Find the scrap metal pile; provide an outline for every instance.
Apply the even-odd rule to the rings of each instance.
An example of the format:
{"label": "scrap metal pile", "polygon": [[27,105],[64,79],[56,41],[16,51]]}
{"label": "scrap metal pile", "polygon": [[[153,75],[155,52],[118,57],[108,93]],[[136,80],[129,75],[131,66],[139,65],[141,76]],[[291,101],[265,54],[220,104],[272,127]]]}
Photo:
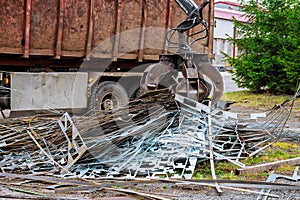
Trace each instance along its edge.
{"label": "scrap metal pile", "polygon": [[191,178],[195,169],[196,164],[205,160],[226,160],[242,167],[245,165],[238,160],[245,157],[254,155],[276,141],[290,114],[296,95],[292,98],[264,113],[256,113],[241,116],[238,114],[211,107],[209,101],[202,103],[196,102],[179,95],[170,94],[167,90],[162,90],[132,101],[126,106],[117,110],[113,110],[109,113],[90,111],[87,115],[70,117],[68,113],[64,113],[62,117],[37,116],[29,118],[2,120],[0,124],[0,167],[3,172],[42,174],[54,174],[65,177],[75,176],[80,177],[134,177],[138,176],[157,177]]}

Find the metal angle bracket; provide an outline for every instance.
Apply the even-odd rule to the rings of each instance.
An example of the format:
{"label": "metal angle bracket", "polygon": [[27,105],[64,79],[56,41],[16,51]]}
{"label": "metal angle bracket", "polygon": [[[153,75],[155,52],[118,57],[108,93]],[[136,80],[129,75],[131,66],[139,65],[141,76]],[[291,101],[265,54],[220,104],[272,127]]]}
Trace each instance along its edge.
{"label": "metal angle bracket", "polygon": [[[85,152],[88,149],[84,141],[79,133],[70,116],[67,112],[63,114],[63,115],[58,121],[58,123],[68,142],[68,162],[65,168],[68,169],[72,166],[74,165],[74,164]],[[71,139],[68,135],[68,134],[71,130],[71,134],[72,132]]]}
{"label": "metal angle bracket", "polygon": [[[274,171],[274,170],[271,172],[266,181],[268,183],[275,183],[277,179],[285,179],[289,181],[293,181],[298,182],[300,180],[300,176],[298,174],[299,166],[296,166],[295,171],[294,169],[293,175],[289,177],[289,176],[279,174],[275,174]],[[270,192],[273,190],[269,189],[262,189],[260,194],[259,195],[256,200],[260,200],[262,199],[266,200],[268,199],[268,195],[264,196],[263,193],[270,194]]]}

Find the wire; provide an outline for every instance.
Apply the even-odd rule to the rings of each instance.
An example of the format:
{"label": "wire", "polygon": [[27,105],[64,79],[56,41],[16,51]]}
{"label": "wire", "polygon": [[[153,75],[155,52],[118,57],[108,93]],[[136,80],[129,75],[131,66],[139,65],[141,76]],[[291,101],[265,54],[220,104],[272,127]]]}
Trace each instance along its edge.
{"label": "wire", "polygon": [[185,30],[193,28],[195,25],[195,18],[193,22],[189,27],[185,28],[179,28],[179,27],[171,29],[167,32],[166,41],[166,46],[169,48],[181,48],[192,49],[190,46],[194,44],[194,43],[207,37],[208,35],[208,27],[206,22],[204,21],[202,21],[198,24],[201,24],[204,28],[201,30],[195,33],[193,33],[189,35],[184,35],[188,38],[198,35],[204,32],[205,33],[204,36],[198,38],[194,40],[193,40],[189,43],[183,42],[185,43],[171,41],[174,35],[176,32],[180,32],[181,30]]}

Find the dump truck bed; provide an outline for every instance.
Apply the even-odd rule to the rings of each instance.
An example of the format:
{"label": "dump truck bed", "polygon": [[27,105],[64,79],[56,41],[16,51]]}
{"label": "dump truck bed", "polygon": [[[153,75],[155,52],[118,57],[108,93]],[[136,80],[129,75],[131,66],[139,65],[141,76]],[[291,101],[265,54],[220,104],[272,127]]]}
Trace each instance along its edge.
{"label": "dump truck bed", "polygon": [[[160,54],[171,50],[165,45],[165,39],[166,31],[177,26],[186,16],[174,0],[75,0],[53,0],[49,1],[31,0],[16,0],[12,1],[0,0],[0,55],[20,55],[24,58],[40,56],[51,58],[83,58],[87,57],[119,59],[132,59],[141,61],[146,60],[156,60]],[[211,53],[212,41],[212,37],[208,37],[197,44],[194,50],[200,53]],[[213,22],[212,6],[204,9],[204,18],[209,23]],[[212,36],[212,28],[210,28],[210,36]],[[195,3],[199,4],[202,2],[198,0]]]}

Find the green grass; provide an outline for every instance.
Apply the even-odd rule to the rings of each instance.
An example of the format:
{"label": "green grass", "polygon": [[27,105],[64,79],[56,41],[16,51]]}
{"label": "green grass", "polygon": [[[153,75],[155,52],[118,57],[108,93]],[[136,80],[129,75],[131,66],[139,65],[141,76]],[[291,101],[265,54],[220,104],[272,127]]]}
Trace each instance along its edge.
{"label": "green grass", "polygon": [[[300,157],[300,147],[299,145],[287,142],[276,142],[264,150],[260,155],[256,155],[252,157],[249,157],[243,160],[239,160],[247,166],[255,165],[260,164],[271,162],[279,160],[283,160],[298,157]],[[269,176],[269,172],[258,173],[254,173],[248,174],[244,176],[239,176],[234,173],[239,167],[229,162],[225,161],[216,161],[215,164],[215,172],[218,179],[246,180],[265,180]],[[212,179],[209,161],[207,161],[198,164],[196,171],[193,178],[196,179]],[[290,173],[294,170],[294,166],[283,165],[276,170],[277,173]]]}
{"label": "green grass", "polygon": [[[223,100],[236,102],[233,104],[239,106],[243,106],[255,108],[271,108],[275,105],[280,104],[286,100],[287,99],[291,97],[292,96],[284,95],[277,95],[277,96],[266,93],[265,94],[261,94],[253,93],[249,91],[238,91],[236,92],[228,92],[223,94],[221,98]],[[300,98],[298,98],[295,102],[294,109],[298,111],[300,111]]]}
{"label": "green grass", "polygon": [[300,157],[300,147],[296,144],[284,142],[276,142],[269,147],[259,155],[253,156],[255,157],[250,157],[244,160],[244,164],[249,165],[254,165],[263,163],[272,162],[279,160],[292,159],[290,158]]}
{"label": "green grass", "polygon": [[273,144],[272,145],[272,146],[277,147],[281,149],[286,150],[292,149],[299,148],[299,145],[291,143],[285,142],[277,142]]}
{"label": "green grass", "polygon": [[167,188],[168,190],[168,186],[164,185],[163,187],[162,185],[162,189],[166,190]]}
{"label": "green grass", "polygon": [[277,171],[285,172],[289,172],[290,175],[294,170],[295,168],[295,166],[287,165],[281,165],[281,166],[277,168]]}
{"label": "green grass", "polygon": [[204,178],[203,174],[199,171],[195,173],[194,176],[195,179],[204,179]]}
{"label": "green grass", "polygon": [[291,159],[292,158],[300,157],[300,147],[296,144],[284,142],[277,142],[273,144],[264,151],[263,151],[261,155],[257,155],[253,157],[250,157],[244,160],[244,164],[249,165],[254,165],[269,162],[273,162],[279,160]]}
{"label": "green grass", "polygon": [[270,173],[271,172],[264,172],[262,173],[250,173],[244,176],[246,177],[243,177],[247,180],[261,181],[265,181],[268,177]]}
{"label": "green grass", "polygon": [[225,180],[245,180],[245,178],[243,177],[238,176],[233,173],[226,173],[222,175],[218,178],[220,179]]}

